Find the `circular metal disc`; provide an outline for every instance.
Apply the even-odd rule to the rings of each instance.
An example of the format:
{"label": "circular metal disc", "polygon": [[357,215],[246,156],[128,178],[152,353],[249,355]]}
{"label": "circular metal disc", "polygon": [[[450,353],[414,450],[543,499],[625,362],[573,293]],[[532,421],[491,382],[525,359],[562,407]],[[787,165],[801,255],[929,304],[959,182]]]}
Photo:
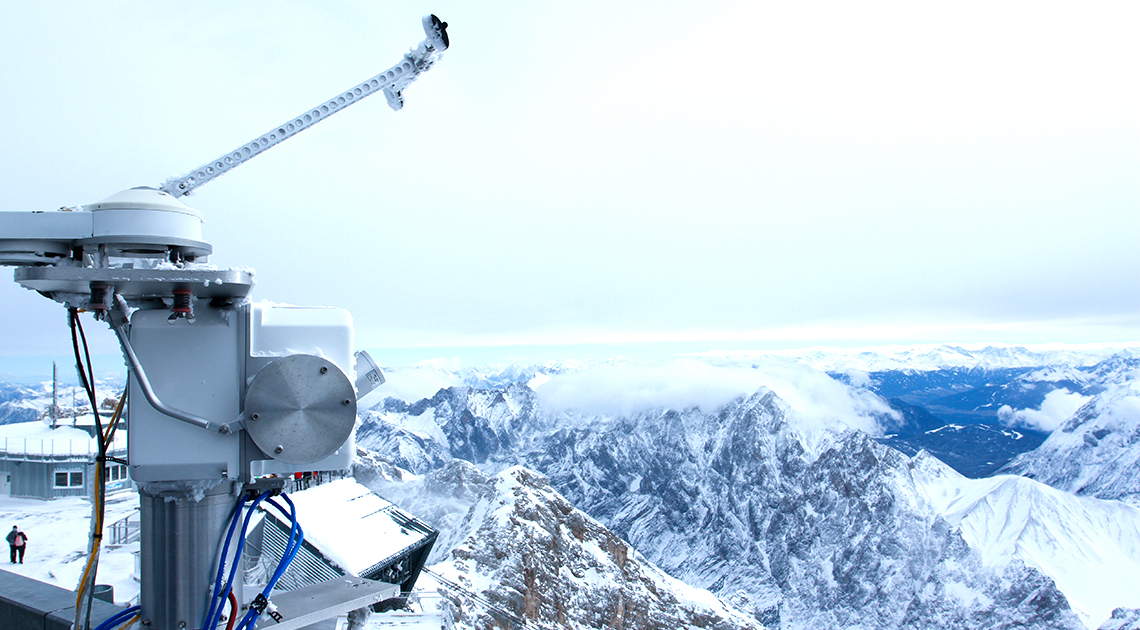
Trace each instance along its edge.
{"label": "circular metal disc", "polygon": [[348,439],[355,423],[357,407],[353,386],[345,374],[332,362],[314,355],[298,354],[275,360],[257,373],[246,394],[245,411],[246,430],[259,448],[274,459],[291,464],[303,464],[315,462],[330,456]]}

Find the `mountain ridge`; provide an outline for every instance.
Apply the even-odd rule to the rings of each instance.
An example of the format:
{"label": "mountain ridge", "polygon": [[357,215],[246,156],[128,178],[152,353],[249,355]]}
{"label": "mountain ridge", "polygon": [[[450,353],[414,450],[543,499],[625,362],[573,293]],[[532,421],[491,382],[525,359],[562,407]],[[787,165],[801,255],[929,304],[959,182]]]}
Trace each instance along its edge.
{"label": "mountain ridge", "polygon": [[[1000,567],[986,567],[978,554],[936,510],[909,474],[910,458],[878,444],[864,432],[798,431],[788,421],[789,407],[769,390],[743,397],[712,414],[698,408],[645,412],[627,417],[526,418],[536,407],[498,403],[497,421],[471,424],[472,408],[487,404],[490,394],[455,389],[435,398],[438,404],[419,407],[422,416],[430,411],[440,431],[463,436],[469,427],[534,425],[532,435],[511,437],[517,458],[499,442],[483,441],[489,448],[476,454],[477,463],[488,470],[523,463],[545,475],[566,499],[595,517],[672,576],[720,594],[768,625],[791,627],[910,627],[975,626],[984,619],[996,619],[999,627],[1083,628],[1064,596],[1046,575],[1014,558]],[[389,438],[409,430],[378,414],[366,422],[387,424]],[[385,450],[385,439],[364,446]],[[470,408],[461,401],[470,394],[475,402]],[[805,546],[799,540],[828,541]],[[869,618],[887,620],[867,626]]]}

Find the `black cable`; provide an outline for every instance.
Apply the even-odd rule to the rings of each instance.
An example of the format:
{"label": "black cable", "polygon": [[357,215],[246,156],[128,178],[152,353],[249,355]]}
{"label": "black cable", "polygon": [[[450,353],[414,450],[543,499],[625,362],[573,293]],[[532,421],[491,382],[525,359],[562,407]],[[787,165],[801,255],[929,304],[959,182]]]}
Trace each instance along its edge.
{"label": "black cable", "polygon": [[[107,457],[107,446],[98,409],[92,365],[87,341],[76,308],[69,308],[69,324],[78,375],[91,403],[96,426],[97,453],[95,477],[93,481],[94,491],[97,497],[100,514],[95,516],[101,523],[102,513],[105,508],[105,481],[101,476]],[[98,568],[97,564],[91,567],[89,584],[86,594],[87,598],[86,613],[84,620],[84,630],[89,630],[94,588]],[[101,537],[101,531],[93,533],[93,536]],[[82,340],[83,351],[81,356],[80,349],[80,340]],[[96,553],[95,547],[91,553]]]}
{"label": "black cable", "polygon": [[[95,381],[93,375],[93,368],[89,352],[88,344],[76,308],[69,309],[74,353],[77,363],[77,369],[92,405],[92,411],[95,421],[97,430],[96,435],[100,450],[100,456],[105,457],[105,444],[103,444],[103,437],[102,424],[98,409],[95,390]],[[86,374],[83,369],[84,363],[80,356],[79,350],[79,339],[82,339],[83,355],[87,369]],[[75,335],[78,329],[78,340]]]}

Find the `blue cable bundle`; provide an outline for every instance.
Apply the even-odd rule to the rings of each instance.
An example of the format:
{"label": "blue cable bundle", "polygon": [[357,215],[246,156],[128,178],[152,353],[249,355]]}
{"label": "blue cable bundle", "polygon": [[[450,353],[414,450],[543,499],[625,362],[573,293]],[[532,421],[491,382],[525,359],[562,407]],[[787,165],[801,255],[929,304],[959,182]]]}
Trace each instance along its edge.
{"label": "blue cable bundle", "polygon": [[[264,491],[253,500],[243,521],[242,512],[249,497],[244,493],[236,503],[231,514],[230,523],[222,550],[213,590],[202,626],[204,630],[216,630],[227,600],[231,591],[251,519],[258,505],[264,501],[278,510],[282,515],[291,521],[290,537],[281,561],[263,590],[235,630],[247,630],[251,628],[267,603],[269,594],[286,570],[301,547],[304,539],[303,531],[297,520],[295,504],[284,494],[279,495],[288,503],[290,509],[288,513],[277,501],[270,497],[272,491]],[[225,572],[225,562],[231,542],[239,521],[243,522],[240,532],[235,553],[235,558],[223,587],[222,577]]]}
{"label": "blue cable bundle", "polygon": [[117,613],[97,626],[96,626],[95,630],[108,630],[126,621],[138,613],[140,610],[140,606],[133,606]]}
{"label": "blue cable bundle", "polygon": [[274,507],[284,516],[290,519],[291,523],[290,538],[282,558],[272,576],[240,623],[236,626],[235,630],[251,630],[268,602],[268,596],[297,554],[303,544],[304,534],[297,519],[295,506],[287,495],[281,494],[282,498],[288,503],[290,510],[288,515],[282,506],[271,498],[267,502]]}

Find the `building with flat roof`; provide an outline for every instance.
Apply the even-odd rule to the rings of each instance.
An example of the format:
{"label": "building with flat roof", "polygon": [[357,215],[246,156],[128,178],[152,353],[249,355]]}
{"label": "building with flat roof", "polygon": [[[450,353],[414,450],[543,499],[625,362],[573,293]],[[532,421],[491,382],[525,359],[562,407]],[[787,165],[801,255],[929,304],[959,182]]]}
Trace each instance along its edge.
{"label": "building with flat roof", "polygon": [[[22,423],[0,425],[0,493],[17,497],[47,499],[74,496],[93,496],[97,448],[93,430],[87,430],[83,416],[78,416],[65,426],[55,426],[40,420]],[[107,492],[133,488],[127,465],[116,462],[106,462],[104,469],[104,478]],[[108,450],[108,455],[126,462],[126,431],[119,430]],[[88,416],[90,425],[94,425],[93,417]]]}

